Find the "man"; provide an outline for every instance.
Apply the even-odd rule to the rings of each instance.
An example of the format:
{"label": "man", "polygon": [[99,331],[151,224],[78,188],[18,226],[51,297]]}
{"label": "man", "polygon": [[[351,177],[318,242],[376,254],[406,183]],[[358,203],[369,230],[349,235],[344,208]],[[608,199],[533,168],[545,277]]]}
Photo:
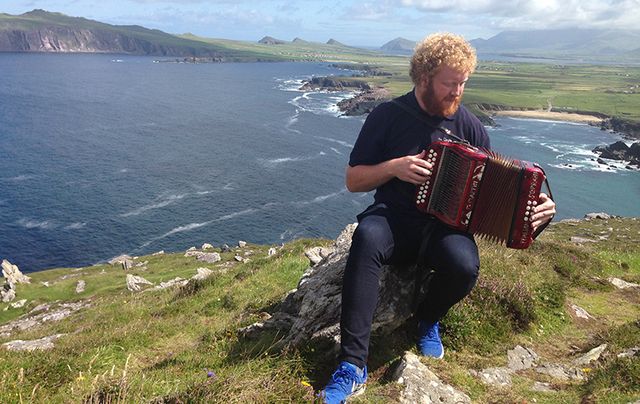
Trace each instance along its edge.
{"label": "man", "polygon": [[[363,391],[367,376],[366,362],[373,315],[377,304],[380,272],[383,265],[416,262],[424,228],[430,219],[416,209],[414,197],[416,185],[424,183],[430,175],[432,166],[422,158],[432,141],[448,137],[443,133],[450,132],[475,146],[489,148],[490,142],[484,126],[460,104],[465,85],[477,62],[475,51],[462,37],[447,33],[428,36],[417,47],[411,60],[410,75],[414,84],[414,90],[397,99],[404,107],[392,102],[383,103],[369,114],[354,145],[346,172],[346,185],[350,192],[367,192],[375,189],[374,203],[358,216],[359,224],[354,234],[343,280],[341,324],[341,344],[340,365],[321,394],[326,403],[341,403]],[[469,294],[476,282],[479,269],[478,249],[473,237],[436,222],[425,259],[435,272],[430,281],[428,293],[417,309],[418,329],[417,349],[424,356],[442,358],[444,351],[439,334],[439,321],[452,306]],[[546,195],[541,193],[531,221],[535,229],[549,222],[555,212],[555,203]],[[408,112],[407,107],[413,109],[414,113]]]}

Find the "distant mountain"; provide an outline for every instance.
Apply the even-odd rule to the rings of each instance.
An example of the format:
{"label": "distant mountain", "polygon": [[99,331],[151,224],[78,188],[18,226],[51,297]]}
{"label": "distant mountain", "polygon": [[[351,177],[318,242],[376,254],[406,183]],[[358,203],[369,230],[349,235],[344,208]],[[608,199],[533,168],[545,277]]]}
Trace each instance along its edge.
{"label": "distant mountain", "polygon": [[338,46],[347,47],[344,44],[332,38],[325,43],[328,45]]}
{"label": "distant mountain", "polygon": [[257,42],[261,44],[274,45],[286,44],[288,42],[283,40],[281,40],[270,36],[266,36],[261,39]]}
{"label": "distant mountain", "polygon": [[550,57],[581,57],[604,58],[633,54],[640,44],[640,30],[594,29],[556,29],[554,30],[509,31],[502,32],[489,39],[477,39],[470,41],[480,54],[509,54],[527,56]]}
{"label": "distant mountain", "polygon": [[225,49],[201,42],[177,37],[158,30],[149,29],[139,26],[116,26],[78,17],[70,17],[60,13],[54,13],[41,10],[35,10],[16,16],[0,13],[0,51],[21,52],[59,52],[116,53],[167,56],[223,58]]}
{"label": "distant mountain", "polygon": [[398,37],[384,44],[380,48],[384,53],[395,54],[401,54],[399,55],[408,54],[412,54],[414,49],[416,45],[416,41],[412,41],[404,38]]}

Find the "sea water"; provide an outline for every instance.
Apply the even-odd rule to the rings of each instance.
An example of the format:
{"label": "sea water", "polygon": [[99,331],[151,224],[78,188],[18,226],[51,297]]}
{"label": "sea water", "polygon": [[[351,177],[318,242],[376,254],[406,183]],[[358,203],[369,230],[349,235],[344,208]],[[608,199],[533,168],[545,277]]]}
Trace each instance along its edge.
{"label": "sea water", "polygon": [[[188,64],[159,62],[149,57],[96,55],[0,54],[0,259],[9,259],[27,273],[49,267],[90,265],[123,253],[138,255],[162,250],[177,251],[205,243],[234,245],[238,240],[275,245],[300,237],[334,237],[372,201],[372,193],[351,194],[344,187],[344,170],[364,117],[342,117],[335,103],[352,95],[348,92],[330,93],[298,90],[304,81],[312,77],[345,73],[323,63]],[[602,211],[620,215],[639,216],[640,173],[619,167],[606,167],[597,163],[591,149],[597,145],[613,143],[621,137],[586,125],[505,118],[500,118],[498,127],[488,129],[495,149],[509,156],[538,162],[546,169],[558,207],[558,218],[581,217],[587,212]]]}

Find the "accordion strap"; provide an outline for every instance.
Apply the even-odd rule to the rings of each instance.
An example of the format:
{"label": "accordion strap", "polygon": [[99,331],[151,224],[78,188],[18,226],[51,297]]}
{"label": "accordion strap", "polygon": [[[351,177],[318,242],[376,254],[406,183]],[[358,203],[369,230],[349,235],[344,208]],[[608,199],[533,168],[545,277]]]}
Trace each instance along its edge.
{"label": "accordion strap", "polygon": [[458,141],[465,143],[470,143],[468,141],[456,135],[450,130],[434,124],[428,120],[425,116],[403,102],[399,98],[395,98],[390,101],[394,104],[400,107],[405,111],[417,119],[426,124],[430,127],[443,133],[447,136],[451,137]]}

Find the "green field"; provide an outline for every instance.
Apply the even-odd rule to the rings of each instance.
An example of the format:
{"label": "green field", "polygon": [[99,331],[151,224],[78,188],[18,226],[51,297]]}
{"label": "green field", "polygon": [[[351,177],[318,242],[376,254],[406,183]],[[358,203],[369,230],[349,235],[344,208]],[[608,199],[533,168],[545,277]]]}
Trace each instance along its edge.
{"label": "green field", "polygon": [[[279,336],[267,333],[260,339],[245,340],[236,331],[274,311],[287,292],[295,287],[309,263],[303,252],[309,247],[330,244],[321,240],[297,240],[277,249],[276,255],[267,255],[268,246],[250,245],[221,253],[222,261],[207,265],[181,253],[137,257],[128,272],[119,265],[99,265],[75,269],[54,269],[31,274],[31,284],[17,285],[17,299],[28,300],[23,308],[12,308],[9,303],[0,304],[0,327],[22,316],[31,317],[43,312],[42,303],[56,307],[68,301],[86,306],[60,321],[51,320],[23,331],[14,330],[0,338],[0,344],[18,339],[27,341],[60,334],[52,349],[16,352],[0,347],[0,395],[2,403],[239,403],[312,402],[314,391],[322,388],[336,362],[313,342],[287,352],[272,349]],[[510,250],[481,241],[480,246],[482,267],[479,282],[470,296],[452,310],[443,321],[445,360],[423,360],[441,379],[470,396],[475,403],[499,402],[578,403],[584,402],[625,403],[640,399],[640,356],[621,359],[616,354],[640,345],[640,288],[619,291],[606,280],[612,276],[640,284],[640,222],[636,219],[613,219],[553,224],[527,251]],[[586,376],[584,380],[560,380],[529,370],[513,374],[513,386],[499,388],[486,386],[468,371],[504,365],[507,350],[518,344],[532,348],[541,357],[540,362],[568,364],[579,354],[606,342],[608,349],[599,360],[581,368]],[[406,350],[414,350],[410,329],[402,329],[390,336],[374,337],[370,361],[370,378],[365,396],[353,403],[396,403],[400,387],[384,377],[389,367]],[[126,274],[141,276],[157,285],[177,277],[188,279],[203,265],[214,271],[210,278],[163,290],[130,293],[125,286]],[[576,303],[595,318],[588,321],[577,318],[570,307]],[[574,235],[600,241],[576,245],[568,240]],[[550,383],[552,392],[532,391],[535,382]],[[77,294],[75,290],[79,279],[86,281],[86,290]],[[236,255],[249,259],[238,263]]]}

